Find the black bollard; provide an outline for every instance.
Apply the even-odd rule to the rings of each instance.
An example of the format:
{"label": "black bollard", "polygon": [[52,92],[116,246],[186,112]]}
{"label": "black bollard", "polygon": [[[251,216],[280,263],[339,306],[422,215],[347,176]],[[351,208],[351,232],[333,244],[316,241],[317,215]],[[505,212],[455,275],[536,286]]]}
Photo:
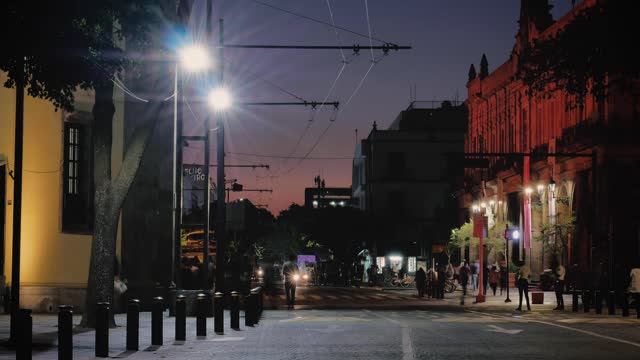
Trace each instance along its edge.
{"label": "black bollard", "polygon": [[18,315],[18,345],[16,351],[16,358],[19,360],[32,360],[32,311],[29,309],[20,309]]}
{"label": "black bollard", "polygon": [[258,324],[259,322],[259,289],[255,288],[251,290],[251,296],[252,302],[251,300],[252,312],[251,310],[252,318],[252,323],[254,324]]}
{"label": "black bollard", "polygon": [[186,341],[186,303],[184,295],[179,295],[176,297],[175,314],[175,340],[180,341]]}
{"label": "black bollard", "polygon": [[252,323],[253,318],[252,311],[252,307],[251,305],[253,300],[252,299],[252,295],[250,292],[245,298],[244,305],[245,309],[245,326],[253,326],[253,321]]}
{"label": "black bollard", "polygon": [[158,296],[153,299],[152,308],[152,336],[151,345],[163,346],[163,322],[164,300],[162,297]]}
{"label": "black bollard", "polygon": [[258,310],[258,315],[259,319],[262,315],[263,311],[263,292],[264,292],[262,287],[259,287],[259,295],[258,300],[259,300],[258,305],[259,311]]}
{"label": "black bollard", "polygon": [[202,293],[197,295],[196,301],[197,317],[196,321],[197,335],[199,337],[206,337],[206,312],[207,302],[206,295]]}
{"label": "black bollard", "polygon": [[66,305],[59,305],[58,324],[58,360],[71,360],[73,356],[72,328],[73,326],[73,315],[72,306]]}
{"label": "black bollard", "polygon": [[615,315],[615,292],[613,291],[609,291],[608,294],[607,304],[608,306],[608,315]]}
{"label": "black bollard", "polygon": [[239,330],[240,329],[239,320],[239,293],[236,291],[232,291],[231,294],[231,301],[230,318],[231,328],[235,330]]}
{"label": "black bollard", "polygon": [[96,318],[95,341],[95,356],[104,358],[108,357],[109,333],[109,322],[110,304],[107,302],[100,302],[96,304]]}
{"label": "black bollard", "polygon": [[595,308],[596,314],[602,314],[603,300],[602,292],[599,290],[595,290]]}
{"label": "black bollard", "polygon": [[625,291],[622,295],[622,313],[623,317],[629,317],[629,308],[628,295]]}
{"label": "black bollard", "polygon": [[578,293],[576,289],[574,289],[572,295],[572,311],[574,312],[578,312],[579,308],[579,300]]}
{"label": "black bollard", "polygon": [[126,350],[139,351],[139,321],[140,301],[137,299],[133,299],[128,302],[127,311],[126,343]]}
{"label": "black bollard", "polygon": [[215,333],[220,334],[224,333],[223,327],[224,329],[224,304],[223,293],[217,291],[214,295],[214,308],[215,312],[214,317],[214,329]]}

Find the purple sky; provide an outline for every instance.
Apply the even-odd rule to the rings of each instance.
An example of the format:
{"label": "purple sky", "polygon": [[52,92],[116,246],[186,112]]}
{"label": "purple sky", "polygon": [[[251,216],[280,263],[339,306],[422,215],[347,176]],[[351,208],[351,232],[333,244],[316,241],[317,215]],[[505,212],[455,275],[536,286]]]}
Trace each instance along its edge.
{"label": "purple sky", "polygon": [[[372,36],[401,45],[411,45],[414,49],[394,52],[383,58],[380,51],[374,53],[376,60],[382,58],[371,70],[357,93],[347,102],[371,65],[371,52],[363,51],[355,58],[350,50],[343,53],[349,61],[328,100],[342,102],[337,116],[332,107],[325,107],[313,116],[311,109],[302,107],[255,107],[232,110],[227,119],[226,136],[227,164],[269,163],[270,169],[227,169],[227,178],[235,178],[247,188],[273,189],[273,193],[232,193],[231,200],[242,197],[251,199],[255,204],[269,204],[269,210],[276,214],[294,202],[303,203],[305,187],[313,186],[313,178],[319,174],[325,178],[328,187],[347,187],[351,185],[351,157],[354,151],[356,128],[360,139],[367,136],[374,120],[383,129],[409,104],[411,86],[417,86],[417,100],[466,99],[466,81],[470,64],[475,63],[477,69],[482,54],[486,53],[491,71],[507,59],[514,44],[520,3],[516,0],[369,0],[368,5]],[[342,58],[339,50],[279,50],[229,49],[225,52],[225,81],[239,101],[298,101],[293,97],[262,80],[257,75],[306,100],[319,102],[325,98],[342,65]],[[333,28],[281,12],[249,0],[214,1],[215,29],[219,17],[225,18],[225,44],[330,45],[338,44]],[[364,0],[332,0],[331,5],[336,25],[368,34]],[[331,22],[326,0],[260,0],[294,12]],[[291,154],[301,135],[306,133],[292,156],[304,157],[330,123],[333,117],[334,122],[309,157],[314,158],[347,158],[332,160],[307,159],[303,161],[232,154],[239,153],[284,156]],[[339,31],[341,45],[368,45],[369,39]],[[555,20],[569,11],[571,0],[554,0],[553,16]],[[202,150],[195,144],[185,151],[185,162],[195,162],[202,158]],[[185,128],[195,134],[202,129],[187,110]],[[204,13],[200,7],[204,0],[196,0],[193,23],[202,24]],[[197,104],[191,103],[197,118],[201,121],[205,114]],[[211,154],[214,163],[216,146],[213,140]]]}

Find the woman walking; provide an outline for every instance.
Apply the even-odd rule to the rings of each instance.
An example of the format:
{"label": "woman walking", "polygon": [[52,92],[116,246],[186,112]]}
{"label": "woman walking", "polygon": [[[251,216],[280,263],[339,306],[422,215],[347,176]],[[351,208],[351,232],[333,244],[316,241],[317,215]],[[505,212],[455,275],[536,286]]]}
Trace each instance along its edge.
{"label": "woman walking", "polygon": [[496,296],[496,292],[500,275],[500,274],[497,269],[496,266],[492,266],[491,269],[490,273],[488,274],[489,280],[489,284],[492,290],[493,294],[493,296]]}
{"label": "woman walking", "polygon": [[530,269],[526,264],[520,267],[516,276],[519,296],[519,305],[516,311],[522,311],[521,307],[522,307],[523,292],[526,299],[527,310],[531,311],[528,290],[530,274]]}

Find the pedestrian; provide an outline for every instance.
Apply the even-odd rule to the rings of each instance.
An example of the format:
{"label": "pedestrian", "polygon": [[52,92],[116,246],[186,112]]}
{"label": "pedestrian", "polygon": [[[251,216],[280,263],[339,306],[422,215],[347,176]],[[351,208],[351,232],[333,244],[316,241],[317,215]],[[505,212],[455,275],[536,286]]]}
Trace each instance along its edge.
{"label": "pedestrian", "polygon": [[564,301],[563,296],[565,285],[565,280],[566,272],[564,266],[560,264],[558,260],[554,258],[552,262],[553,272],[556,278],[554,286],[555,293],[557,302],[557,306],[553,310],[564,310]]}
{"label": "pedestrian", "polygon": [[489,279],[489,275],[491,271],[491,267],[488,265],[487,265],[484,270],[483,275],[483,285],[482,283],[484,294],[485,294],[489,293],[487,291],[489,283],[488,281]]}
{"label": "pedestrian", "polygon": [[505,266],[501,266],[500,269],[499,281],[500,289],[500,295],[502,296],[504,291],[505,292],[507,291],[506,290],[508,282],[508,274],[507,267]]}
{"label": "pedestrian", "polygon": [[434,290],[436,282],[437,277],[437,273],[435,271],[433,267],[430,267],[428,271],[426,273],[426,290],[427,298],[435,298]]}
{"label": "pedestrian", "polygon": [[493,292],[493,296],[496,296],[496,292],[500,276],[500,273],[496,267],[497,266],[492,266],[491,270],[488,275],[489,279],[489,283],[491,288]]}
{"label": "pedestrian", "polygon": [[417,289],[418,293],[418,297],[422,298],[424,296],[426,281],[426,274],[422,267],[420,267],[415,276],[415,282]]}
{"label": "pedestrian", "polygon": [[284,284],[288,309],[293,309],[295,302],[296,279],[296,275],[299,276],[299,269],[296,262],[296,255],[290,255],[288,261],[284,263],[283,268]]}
{"label": "pedestrian", "polygon": [[460,304],[464,306],[464,301],[466,294],[466,290],[469,279],[469,275],[470,271],[469,267],[464,263],[461,263],[461,265],[459,271],[459,280],[462,287],[462,291],[463,291]]}
{"label": "pedestrian", "polygon": [[627,291],[631,295],[636,307],[637,317],[640,318],[640,264],[636,264],[636,267],[632,268],[630,274],[629,273],[630,278],[629,285]]}
{"label": "pedestrian", "polygon": [[471,271],[471,280],[473,291],[478,290],[478,275],[480,267],[478,260],[475,260],[470,269]]}
{"label": "pedestrian", "polygon": [[438,268],[437,277],[437,291],[436,289],[437,295],[436,299],[444,299],[444,291],[445,283],[447,279],[446,272],[444,267],[440,267]]}
{"label": "pedestrian", "polygon": [[515,310],[522,311],[523,292],[526,299],[527,309],[531,311],[528,290],[530,274],[530,268],[526,265],[522,265],[519,269],[516,275],[518,291],[519,295],[519,307]]}

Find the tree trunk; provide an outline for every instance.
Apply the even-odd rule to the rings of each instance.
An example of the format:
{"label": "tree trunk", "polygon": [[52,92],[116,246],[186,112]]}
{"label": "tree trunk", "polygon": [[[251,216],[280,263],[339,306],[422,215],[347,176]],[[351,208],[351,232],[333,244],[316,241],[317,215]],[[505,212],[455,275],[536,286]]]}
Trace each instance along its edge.
{"label": "tree trunk", "polygon": [[[94,233],[91,250],[91,255],[85,302],[85,308],[80,326],[95,328],[95,305],[99,302],[109,302],[113,307],[114,275],[114,267],[118,224],[120,211],[138,169],[151,134],[157,121],[158,114],[162,107],[156,103],[149,104],[152,113],[142,126],[133,133],[131,142],[125,155],[119,173],[112,180],[111,171],[112,129],[113,116],[115,112],[115,107],[113,103],[113,84],[110,82],[105,85],[95,86],[95,102],[93,110],[94,177],[95,190],[94,199]],[[112,311],[110,323],[113,328],[115,323]]]}

